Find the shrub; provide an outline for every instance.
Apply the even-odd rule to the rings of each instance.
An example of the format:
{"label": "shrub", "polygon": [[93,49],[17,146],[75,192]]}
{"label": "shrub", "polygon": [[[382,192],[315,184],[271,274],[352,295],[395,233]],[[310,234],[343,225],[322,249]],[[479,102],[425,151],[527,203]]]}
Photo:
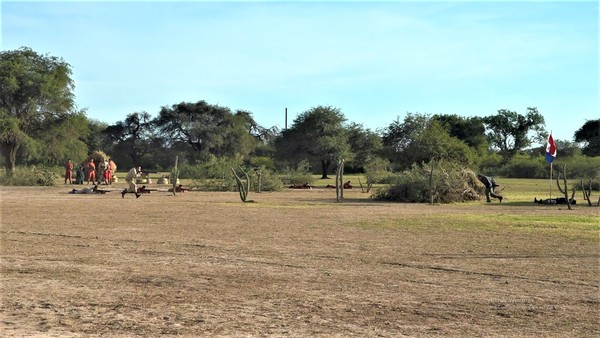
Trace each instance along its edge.
{"label": "shrub", "polygon": [[591,179],[596,181],[600,180],[600,157],[577,156],[570,158],[564,162],[557,160],[554,166],[559,166],[562,171],[563,163],[566,163],[567,177],[570,179],[582,179],[587,180]]}
{"label": "shrub", "polygon": [[310,164],[308,160],[302,160],[298,165],[296,169],[288,168],[284,169],[280,177],[283,184],[287,185],[302,184],[307,183],[312,184],[315,179],[310,171]]}
{"label": "shrub", "polygon": [[31,167],[17,167],[11,176],[7,176],[4,174],[0,176],[0,185],[9,186],[53,186],[56,184],[55,180],[61,176],[44,167],[29,166]]}
{"label": "shrub", "polygon": [[515,178],[549,178],[549,168],[548,164],[543,157],[532,157],[525,155],[517,155],[498,170],[501,176]]}
{"label": "shrub", "polygon": [[483,191],[483,186],[477,179],[476,175],[473,171],[451,164],[446,165],[435,168],[433,176],[433,184],[430,184],[430,165],[420,165],[422,166],[413,165],[411,169],[402,172],[396,184],[388,188],[384,188],[377,190],[373,197],[374,199],[404,202],[411,203],[425,203],[431,201],[431,196],[433,193],[433,202],[440,203],[444,203],[461,202],[471,200],[480,200],[480,195]]}
{"label": "shrub", "polygon": [[[262,167],[257,169],[261,172],[261,191],[281,191],[283,188],[283,183],[281,179],[278,174],[274,171],[266,168]],[[254,185],[253,190],[257,190],[258,178],[258,173],[256,170],[252,170],[252,173],[249,173],[250,178],[253,185]]]}

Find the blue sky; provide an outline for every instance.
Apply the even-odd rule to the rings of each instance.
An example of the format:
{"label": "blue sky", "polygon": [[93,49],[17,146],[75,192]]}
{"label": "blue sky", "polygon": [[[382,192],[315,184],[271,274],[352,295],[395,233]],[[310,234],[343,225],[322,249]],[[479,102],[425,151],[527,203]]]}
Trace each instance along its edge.
{"label": "blue sky", "polygon": [[258,123],[266,127],[284,127],[285,107],[288,111],[288,125],[300,113],[321,104],[339,108],[349,121],[377,131],[409,113],[485,116],[496,114],[498,109],[509,109],[525,115],[527,107],[537,107],[556,139],[572,140],[574,132],[588,120],[600,117],[598,51],[598,1],[570,2],[537,1],[533,2],[443,1],[430,2],[288,1],[204,1],[158,2],[11,1],[1,0],[2,51],[27,46],[40,53],[61,57],[72,66],[77,106],[91,118],[111,124],[125,119],[127,114],[145,111],[156,117],[162,106],[204,100],[208,103],[251,112]]}

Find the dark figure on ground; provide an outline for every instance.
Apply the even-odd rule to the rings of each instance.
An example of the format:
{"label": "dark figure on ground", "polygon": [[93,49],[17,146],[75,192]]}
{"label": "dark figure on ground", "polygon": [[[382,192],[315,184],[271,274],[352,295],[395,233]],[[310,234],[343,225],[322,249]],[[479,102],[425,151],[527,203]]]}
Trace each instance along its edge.
{"label": "dark figure on ground", "polygon": [[477,176],[479,180],[485,187],[485,189],[486,199],[488,203],[491,202],[491,197],[499,199],[500,204],[504,198],[499,194],[495,192],[496,187],[500,186],[495,182],[495,181],[493,177],[489,177],[478,174]]}
{"label": "dark figure on ground", "polygon": [[144,184],[143,186],[137,189],[137,193],[149,193],[147,194],[151,193],[152,190],[149,189],[148,190]]}
{"label": "dark figure on ground", "polygon": [[[182,187],[181,183],[180,185],[176,186],[175,191],[176,192],[183,192],[190,191],[190,189]],[[171,189],[168,189],[168,192],[173,192],[173,188],[169,188]]]}
{"label": "dark figure on ground", "polygon": [[[540,199],[534,198],[534,203],[541,204],[549,205],[562,204],[567,204],[567,199],[563,197],[558,198]],[[574,199],[569,199],[569,203],[573,205],[574,204],[576,204],[576,200]]]}
{"label": "dark figure on ground", "polygon": [[354,187],[351,185],[351,181],[348,181],[344,183],[343,186],[344,189],[351,189]]}
{"label": "dark figure on ground", "polygon": [[76,190],[78,189],[72,189],[71,194],[104,194],[111,191],[107,190],[104,190],[98,189],[98,185],[94,185],[94,187],[92,188],[86,187],[82,189]]}
{"label": "dark figure on ground", "polygon": [[306,183],[302,184],[298,184],[290,186],[288,187],[291,189],[311,189],[313,188],[309,183]]}

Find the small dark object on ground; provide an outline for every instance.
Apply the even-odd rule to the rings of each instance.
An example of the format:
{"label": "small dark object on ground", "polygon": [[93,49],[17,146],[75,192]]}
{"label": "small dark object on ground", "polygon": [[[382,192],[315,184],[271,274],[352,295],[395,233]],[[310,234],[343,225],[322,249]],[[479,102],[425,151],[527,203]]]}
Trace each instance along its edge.
{"label": "small dark object on ground", "polygon": [[[567,204],[567,199],[563,197],[558,198],[540,199],[534,198],[534,203],[541,204],[549,205],[562,204]],[[576,200],[574,199],[570,199],[570,204],[576,204]]]}

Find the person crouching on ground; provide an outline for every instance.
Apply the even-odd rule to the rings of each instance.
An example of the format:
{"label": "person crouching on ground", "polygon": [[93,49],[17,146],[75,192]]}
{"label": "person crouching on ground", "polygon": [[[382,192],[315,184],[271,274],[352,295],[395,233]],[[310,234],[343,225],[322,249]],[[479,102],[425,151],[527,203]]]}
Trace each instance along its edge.
{"label": "person crouching on ground", "polygon": [[128,185],[128,187],[123,190],[122,194],[122,198],[124,198],[125,194],[128,193],[134,193],[138,199],[141,195],[142,194],[137,192],[136,178],[141,176],[141,167],[140,165],[136,165],[135,167],[130,170],[129,171],[126,176],[125,179]]}
{"label": "person crouching on ground", "polygon": [[477,176],[479,180],[485,187],[485,189],[486,199],[489,204],[491,201],[491,197],[499,199],[500,204],[504,198],[499,194],[495,192],[495,188],[499,186],[492,177],[488,177],[478,174]]}

